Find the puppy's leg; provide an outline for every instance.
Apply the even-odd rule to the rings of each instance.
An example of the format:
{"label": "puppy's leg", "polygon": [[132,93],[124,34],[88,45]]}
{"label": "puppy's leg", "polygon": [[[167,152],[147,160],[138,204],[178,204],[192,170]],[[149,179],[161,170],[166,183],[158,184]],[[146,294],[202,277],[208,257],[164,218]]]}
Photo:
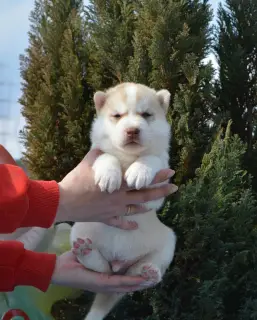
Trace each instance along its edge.
{"label": "puppy's leg", "polygon": [[146,280],[141,286],[143,290],[146,287],[153,286],[157,284],[161,281],[163,276],[173,259],[174,255],[176,242],[176,238],[175,234],[172,230],[168,230],[167,238],[163,246],[163,248],[150,253],[141,259],[135,264],[129,268],[126,274],[129,275],[140,275]]}
{"label": "puppy's leg", "polygon": [[72,251],[79,261],[82,264],[87,268],[94,271],[98,272],[107,273],[111,273],[111,268],[108,262],[101,254],[97,248],[93,248],[93,245],[91,240],[89,239],[85,239],[77,238],[77,240],[73,242],[73,247]]}
{"label": "puppy's leg", "polygon": [[[85,319],[86,320],[103,320],[120,300],[123,298],[124,294],[120,293],[112,293],[108,294],[97,294],[89,312]],[[127,274],[136,275],[142,275],[146,280],[142,288],[143,289],[147,287],[151,286],[161,281],[162,275],[160,270],[158,266],[148,261],[155,261],[159,257],[152,255],[143,261],[140,261],[134,265],[128,270]]]}
{"label": "puppy's leg", "polygon": [[[94,248],[91,239],[83,239],[79,238],[73,242],[73,252],[81,263],[87,268],[98,272],[107,273],[112,273],[111,268],[108,262],[101,254],[98,249]],[[115,294],[111,293],[109,294],[97,294],[89,312],[85,319],[86,320],[102,320],[110,311],[115,305],[123,296],[125,294]]]}
{"label": "puppy's leg", "polygon": [[85,319],[86,320],[103,320],[107,315],[113,308],[122,298],[125,295],[122,293],[116,293],[104,294],[100,293],[102,294],[97,294],[89,312]]}
{"label": "puppy's leg", "polygon": [[[125,173],[125,179],[129,187],[132,187],[138,189],[148,187],[150,188],[155,187],[158,185],[153,186],[153,185],[150,186],[156,174],[162,169],[168,167],[168,164],[166,158],[163,160],[164,156],[160,158],[155,156],[145,156],[139,158],[129,167]],[[160,208],[164,202],[164,198],[146,203],[144,205],[149,209],[154,209],[156,210]],[[164,183],[158,184],[160,185]]]}
{"label": "puppy's leg", "polygon": [[155,176],[163,167],[163,165],[161,159],[155,156],[142,156],[144,157],[140,157],[133,163],[132,163],[125,173],[125,178],[127,183],[129,187],[132,187],[138,189],[144,188],[150,185],[153,180]]}
{"label": "puppy's leg", "polygon": [[100,188],[102,192],[108,191],[107,192],[111,193],[116,190],[120,189],[122,182],[122,171],[121,166],[119,160],[115,157],[109,154],[106,153],[99,156],[94,163],[93,168],[95,175],[95,182]]}

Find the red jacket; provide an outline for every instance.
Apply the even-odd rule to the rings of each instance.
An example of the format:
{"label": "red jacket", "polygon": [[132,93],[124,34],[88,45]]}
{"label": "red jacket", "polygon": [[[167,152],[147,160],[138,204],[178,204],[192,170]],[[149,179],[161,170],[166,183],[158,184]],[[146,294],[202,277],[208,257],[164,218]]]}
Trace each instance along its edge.
{"label": "red jacket", "polygon": [[[59,201],[59,190],[57,182],[53,181],[35,181],[29,179],[21,168],[13,165],[0,164],[0,233],[11,233],[20,227],[37,227],[48,228],[53,224]],[[34,286],[42,291],[46,291],[50,283],[55,266],[56,260],[56,255],[52,254],[34,252],[24,249],[23,243],[16,241],[0,241],[0,292],[12,291],[17,285],[23,285]]]}

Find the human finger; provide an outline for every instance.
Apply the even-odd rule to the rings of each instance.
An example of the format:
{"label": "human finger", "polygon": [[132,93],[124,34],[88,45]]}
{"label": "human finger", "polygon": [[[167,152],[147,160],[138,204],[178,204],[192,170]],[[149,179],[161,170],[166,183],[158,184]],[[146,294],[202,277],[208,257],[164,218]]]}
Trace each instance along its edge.
{"label": "human finger", "polygon": [[129,204],[124,209],[120,209],[120,207],[115,214],[120,217],[127,216],[131,216],[140,213],[146,213],[150,211],[148,207],[147,209],[143,204],[134,205],[136,204]]}
{"label": "human finger", "polygon": [[102,154],[104,153],[99,149],[91,149],[86,155],[82,161],[82,162],[86,162],[88,166],[92,166],[97,158]]}
{"label": "human finger", "polygon": [[126,197],[127,195],[127,204],[141,204],[146,202],[153,201],[166,197],[171,194],[177,191],[178,189],[177,185],[171,184],[167,184],[155,188],[139,190],[140,191],[131,191],[127,192]]}
{"label": "human finger", "polygon": [[156,175],[151,184],[152,185],[164,182],[174,176],[175,172],[174,170],[170,169],[162,169],[164,170],[160,170]]}
{"label": "human finger", "polygon": [[141,290],[142,287],[140,286],[124,286],[120,287],[120,286],[116,288],[115,287],[110,289],[109,288],[109,292],[122,293],[126,293],[133,292]]}
{"label": "human finger", "polygon": [[16,161],[14,159],[11,155],[6,149],[3,145],[0,145],[0,164],[6,164],[17,165]]}
{"label": "human finger", "polygon": [[110,226],[112,226],[120,229],[127,230],[134,230],[138,228],[138,224],[134,221],[129,221],[116,216],[117,217],[113,217],[104,222],[106,224]]}
{"label": "human finger", "polygon": [[[168,169],[163,169],[158,172],[155,176],[153,180],[150,185],[152,185],[164,182],[168,180],[172,177],[174,176],[175,172],[174,170],[167,168]],[[128,187],[126,182],[125,179],[122,183],[121,189],[124,190],[128,191],[129,190],[134,190],[135,188]]]}
{"label": "human finger", "polygon": [[96,275],[98,279],[97,280],[99,286],[105,286],[106,288],[116,290],[123,287],[137,287],[141,285],[146,281],[143,277],[137,276],[116,275],[104,274],[106,273],[100,274],[96,274]]}

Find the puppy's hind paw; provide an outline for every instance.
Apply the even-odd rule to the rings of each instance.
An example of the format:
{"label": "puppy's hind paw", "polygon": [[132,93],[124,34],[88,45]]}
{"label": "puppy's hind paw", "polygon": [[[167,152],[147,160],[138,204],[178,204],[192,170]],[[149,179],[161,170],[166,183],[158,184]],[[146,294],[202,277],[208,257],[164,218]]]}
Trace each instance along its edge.
{"label": "puppy's hind paw", "polygon": [[145,285],[149,284],[150,285],[154,285],[160,282],[162,278],[160,269],[152,264],[148,263],[150,264],[143,265],[141,271],[141,275],[146,281]]}
{"label": "puppy's hind paw", "polygon": [[92,249],[92,241],[89,239],[88,238],[84,240],[85,239],[77,238],[76,241],[73,242],[73,246],[72,251],[75,256],[79,258],[80,256],[80,258],[91,253]]}

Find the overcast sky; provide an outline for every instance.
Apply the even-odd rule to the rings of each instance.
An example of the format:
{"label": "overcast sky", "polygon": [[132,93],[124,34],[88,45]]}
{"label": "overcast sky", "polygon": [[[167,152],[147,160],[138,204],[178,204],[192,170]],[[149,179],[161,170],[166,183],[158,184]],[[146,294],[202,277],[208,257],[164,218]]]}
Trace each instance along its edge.
{"label": "overcast sky", "polygon": [[[0,101],[4,99],[11,102],[0,103],[0,143],[5,145],[15,158],[19,158],[23,149],[23,147],[19,140],[19,131],[24,125],[24,120],[20,114],[20,106],[17,101],[21,94],[20,89],[19,58],[19,54],[23,53],[25,48],[28,46],[28,38],[27,33],[29,29],[29,22],[28,17],[30,12],[33,8],[34,0],[1,0],[0,22]],[[214,10],[216,11],[219,1],[217,0],[211,0]],[[8,134],[6,135],[2,135],[2,131]],[[1,85],[4,81],[5,86]],[[3,120],[3,116],[7,117]]]}

